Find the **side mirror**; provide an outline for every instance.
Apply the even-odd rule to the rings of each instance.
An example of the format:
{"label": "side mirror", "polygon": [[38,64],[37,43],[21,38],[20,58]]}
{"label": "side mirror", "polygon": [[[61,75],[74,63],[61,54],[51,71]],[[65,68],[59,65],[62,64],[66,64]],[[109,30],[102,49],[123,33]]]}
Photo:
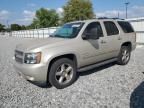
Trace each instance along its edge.
{"label": "side mirror", "polygon": [[85,40],[86,40],[90,38],[90,34],[89,33],[85,33],[82,35],[82,39]]}

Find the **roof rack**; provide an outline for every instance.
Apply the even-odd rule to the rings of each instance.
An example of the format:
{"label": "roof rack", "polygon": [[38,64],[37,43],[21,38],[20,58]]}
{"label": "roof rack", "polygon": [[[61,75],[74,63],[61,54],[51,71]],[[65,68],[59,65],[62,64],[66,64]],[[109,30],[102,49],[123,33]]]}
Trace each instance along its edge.
{"label": "roof rack", "polygon": [[124,19],[115,17],[115,18],[102,17],[100,17],[96,19],[108,19],[119,20],[117,19],[122,20],[126,20]]}

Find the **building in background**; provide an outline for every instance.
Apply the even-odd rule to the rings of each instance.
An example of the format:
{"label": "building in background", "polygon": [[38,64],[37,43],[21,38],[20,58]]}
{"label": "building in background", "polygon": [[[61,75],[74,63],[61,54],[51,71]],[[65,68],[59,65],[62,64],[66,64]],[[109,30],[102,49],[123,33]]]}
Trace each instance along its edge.
{"label": "building in background", "polygon": [[138,43],[142,44],[140,43],[144,44],[144,17],[139,17],[141,18],[135,18],[127,19],[132,25],[133,27],[136,32],[137,39],[137,43]]}

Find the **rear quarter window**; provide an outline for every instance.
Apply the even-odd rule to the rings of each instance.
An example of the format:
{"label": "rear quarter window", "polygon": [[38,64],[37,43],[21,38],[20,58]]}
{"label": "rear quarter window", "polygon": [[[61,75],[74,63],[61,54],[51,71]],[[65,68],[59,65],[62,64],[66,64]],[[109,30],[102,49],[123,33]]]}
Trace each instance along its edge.
{"label": "rear quarter window", "polygon": [[128,22],[118,21],[118,23],[122,29],[125,33],[130,33],[134,32],[134,31],[130,23]]}

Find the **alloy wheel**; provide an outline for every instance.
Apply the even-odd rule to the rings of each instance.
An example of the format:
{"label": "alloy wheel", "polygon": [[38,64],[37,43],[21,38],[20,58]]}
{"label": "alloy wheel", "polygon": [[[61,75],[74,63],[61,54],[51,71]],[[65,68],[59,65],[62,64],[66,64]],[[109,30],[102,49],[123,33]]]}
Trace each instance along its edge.
{"label": "alloy wheel", "polygon": [[55,76],[55,78],[58,83],[62,85],[62,84],[66,84],[70,82],[73,76],[73,67],[69,64],[66,63],[61,65],[57,68]]}

